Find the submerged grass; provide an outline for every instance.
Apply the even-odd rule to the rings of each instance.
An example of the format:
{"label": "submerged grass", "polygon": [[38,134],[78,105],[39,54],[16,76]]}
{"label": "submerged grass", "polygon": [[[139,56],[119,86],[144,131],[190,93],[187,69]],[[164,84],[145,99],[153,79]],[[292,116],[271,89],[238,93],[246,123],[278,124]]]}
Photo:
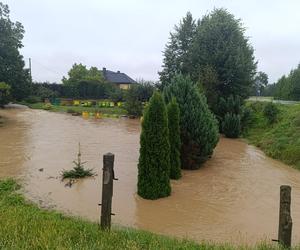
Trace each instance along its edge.
{"label": "submerged grass", "polygon": [[250,102],[247,104],[252,110],[252,121],[244,136],[249,142],[260,148],[269,156],[282,161],[295,167],[300,170],[300,104],[290,105],[284,105],[276,104],[279,110],[278,119],[272,124],[270,124],[264,115],[263,110],[266,103],[262,102]]}
{"label": "submerged grass", "polygon": [[72,217],[68,217],[54,211],[43,210],[25,200],[23,196],[17,191],[21,188],[14,180],[10,179],[0,180],[0,249],[16,250],[21,249],[77,249],[103,249],[107,250],[112,249],[196,249],[200,250],[217,249],[278,249],[275,245],[261,244],[253,248],[247,247],[235,247],[228,245],[216,245],[212,243],[204,243],[198,244],[194,242],[186,240],[180,240],[158,235],[143,231],[125,228],[115,227],[109,232],[101,231],[96,223],[89,222],[82,219]]}

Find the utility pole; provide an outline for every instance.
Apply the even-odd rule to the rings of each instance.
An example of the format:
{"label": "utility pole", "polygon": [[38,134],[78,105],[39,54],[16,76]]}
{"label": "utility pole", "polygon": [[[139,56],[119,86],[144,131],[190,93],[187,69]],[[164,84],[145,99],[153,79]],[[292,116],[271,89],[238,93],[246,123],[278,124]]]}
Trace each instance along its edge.
{"label": "utility pole", "polygon": [[29,67],[30,81],[31,85],[32,83],[32,73],[31,62],[31,58],[29,58]]}

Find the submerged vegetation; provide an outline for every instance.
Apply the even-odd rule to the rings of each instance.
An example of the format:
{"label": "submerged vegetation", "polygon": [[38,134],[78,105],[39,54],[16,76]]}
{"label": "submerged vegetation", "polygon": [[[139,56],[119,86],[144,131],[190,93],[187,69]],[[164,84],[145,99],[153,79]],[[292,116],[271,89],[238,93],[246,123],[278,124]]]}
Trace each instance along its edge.
{"label": "submerged vegetation", "polygon": [[[259,147],[269,156],[294,166],[300,170],[300,105],[291,105],[271,104],[264,102],[250,102],[246,104],[251,111],[251,121],[246,132],[244,133],[244,137],[251,143]],[[274,114],[276,114],[276,118],[274,118]],[[267,112],[266,110],[271,110]]]}
{"label": "submerged vegetation", "polygon": [[198,91],[190,78],[182,75],[178,75],[172,80],[171,84],[164,89],[165,100],[170,101],[174,96],[178,103],[180,111],[181,149],[181,167],[185,169],[198,169],[212,154],[214,149],[217,144],[219,136],[218,133],[217,121],[209,109],[206,100],[205,96]]}
{"label": "submerged vegetation", "polygon": [[79,144],[79,151],[77,157],[77,161],[73,161],[73,162],[75,165],[75,167],[71,170],[64,170],[62,173],[62,179],[77,179],[86,177],[90,177],[95,176],[93,169],[86,169],[85,170],[84,165],[86,162],[81,162],[81,158],[80,143]]}
{"label": "submerged vegetation", "polygon": [[170,146],[169,141],[168,120],[166,107],[163,99],[160,93],[155,92],[151,98],[149,104],[145,110],[142,123],[142,131],[140,137],[140,153],[138,167],[138,194],[145,199],[156,199],[169,196],[171,192],[170,177]]}
{"label": "submerged vegetation", "polygon": [[168,103],[167,107],[168,121],[169,136],[170,150],[170,178],[173,179],[179,179],[181,176],[181,172],[180,151],[181,146],[180,133],[180,115],[179,106],[175,98],[171,98],[173,99]]}
{"label": "submerged vegetation", "polygon": [[[261,148],[268,155],[300,169],[300,105],[288,106],[260,103],[248,103],[242,108],[243,101],[248,97],[250,92],[261,93],[266,87],[269,77],[263,72],[256,73],[257,66],[254,51],[241,20],[236,18],[225,9],[215,9],[196,21],[189,11],[172,33],[165,49],[160,81],[156,86],[162,93],[156,92],[153,83],[143,83],[134,85],[125,91],[106,81],[102,71],[95,67],[88,68],[81,63],[73,65],[67,76],[62,79],[63,84],[37,83],[33,85],[31,71],[25,68],[24,60],[20,52],[24,31],[22,24],[11,20],[8,6],[0,2],[0,108],[11,100],[21,102],[32,108],[53,111],[65,112],[75,115],[85,114],[100,118],[102,114],[108,114],[114,117],[127,114],[133,117],[140,116],[150,97],[150,102],[144,111],[140,141],[141,145],[138,169],[138,194],[145,199],[156,199],[169,196],[171,192],[170,178],[177,179],[181,176],[180,167],[192,170],[197,169],[211,157],[218,141],[219,131],[231,138],[237,138],[242,134],[251,143]],[[17,191],[19,187],[14,180],[0,181],[0,249],[190,249],[231,249],[231,246],[215,246],[171,239],[136,230],[122,229],[105,232],[99,230],[97,225],[74,218],[68,218],[55,212],[44,211],[31,204],[27,203]],[[300,101],[300,65],[287,76],[284,76],[272,86],[275,97]],[[81,162],[80,144],[78,158],[73,169],[62,171],[62,179],[76,179],[95,175],[93,169],[84,168],[85,162]],[[75,106],[66,106],[48,101],[59,97],[100,100],[110,99],[112,106],[89,105],[89,102]],[[114,105],[121,101],[126,101],[125,106]],[[161,93],[169,104],[168,111]],[[261,246],[260,249],[268,249],[270,246]]]}

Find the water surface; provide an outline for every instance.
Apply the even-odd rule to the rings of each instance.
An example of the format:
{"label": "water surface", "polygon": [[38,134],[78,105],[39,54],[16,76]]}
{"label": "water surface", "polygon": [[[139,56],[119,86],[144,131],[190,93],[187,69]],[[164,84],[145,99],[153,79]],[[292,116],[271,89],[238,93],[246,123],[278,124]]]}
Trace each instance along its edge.
{"label": "water surface", "polygon": [[[95,221],[99,220],[100,209],[97,204],[101,201],[101,181],[102,157],[104,153],[111,152],[115,154],[115,175],[120,180],[115,182],[113,201],[114,223],[148,230],[158,233],[193,239],[197,241],[208,240],[241,244],[252,244],[263,239],[277,239],[279,200],[279,185],[287,184],[292,186],[293,243],[300,243],[300,171],[294,169],[267,157],[259,150],[240,140],[221,138],[212,158],[198,171],[183,171],[183,177],[178,181],[172,181],[172,195],[167,198],[151,201],[142,199],[136,195],[137,171],[140,125],[138,120],[123,119],[111,119],[95,120],[38,110],[22,109],[11,109],[9,110],[0,110],[0,115],[6,118],[4,126],[0,127],[0,177],[19,177],[24,184],[24,190],[27,197],[42,206],[50,207]],[[76,182],[70,189],[59,178],[62,169],[71,169],[77,156],[78,142],[81,142],[82,160],[87,161],[86,166],[94,169],[99,176]]]}

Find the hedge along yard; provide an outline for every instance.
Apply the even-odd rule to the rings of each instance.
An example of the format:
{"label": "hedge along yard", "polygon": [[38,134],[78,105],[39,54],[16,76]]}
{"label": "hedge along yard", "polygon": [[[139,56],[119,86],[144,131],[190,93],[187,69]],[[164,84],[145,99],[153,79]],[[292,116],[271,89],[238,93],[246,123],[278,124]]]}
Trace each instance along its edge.
{"label": "hedge along yard", "polygon": [[[278,242],[282,245],[300,247],[300,215],[299,126],[299,105],[284,106],[272,102],[273,98],[283,98],[289,101],[299,101],[300,66],[273,84],[269,84],[268,75],[259,70],[253,47],[245,31],[243,23],[225,8],[216,8],[201,17],[194,17],[188,11],[171,33],[163,53],[163,62],[158,82],[139,80],[135,81],[124,73],[76,62],[61,79],[61,83],[38,82],[34,80],[31,68],[27,69],[20,53],[24,31],[22,24],[11,19],[8,6],[0,2],[0,79],[0,179],[0,235],[0,247],[11,249],[38,249],[42,248],[97,249],[164,249],[257,248],[262,249],[279,247]],[[112,215],[113,228],[111,232],[99,228],[100,210]],[[101,175],[105,169],[102,156],[111,151],[115,156],[114,171]],[[109,183],[114,179],[112,211],[102,192]],[[251,95],[268,95],[265,102],[244,101]],[[48,232],[38,237],[44,230],[43,220],[51,225]],[[60,237],[53,241],[60,231],[66,235],[67,241]],[[245,139],[261,148],[265,153],[247,143]],[[292,191],[291,214],[290,218],[290,187]],[[145,230],[165,236],[157,236],[140,230]],[[22,186],[17,188],[16,180]],[[70,218],[54,212],[58,211]],[[78,216],[88,221],[78,220]]]}

